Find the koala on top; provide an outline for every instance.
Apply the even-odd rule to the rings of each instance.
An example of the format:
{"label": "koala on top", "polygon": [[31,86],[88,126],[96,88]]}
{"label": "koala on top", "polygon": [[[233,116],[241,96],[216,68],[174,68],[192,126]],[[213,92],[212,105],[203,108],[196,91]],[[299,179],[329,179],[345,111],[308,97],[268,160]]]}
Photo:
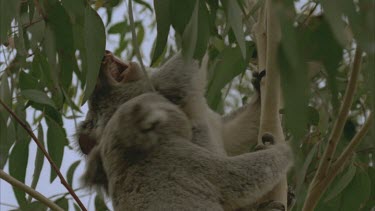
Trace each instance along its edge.
{"label": "koala on top", "polygon": [[[150,78],[153,85],[158,92],[182,109],[191,121],[193,130],[193,142],[210,150],[221,154],[236,155],[248,152],[251,144],[257,143],[260,114],[260,102],[258,93],[250,103],[230,114],[223,117],[211,110],[208,106],[204,97],[206,80],[206,69],[199,69],[197,61],[186,62],[181,54],[177,54],[168,61],[162,67],[152,71]],[[84,121],[80,125],[77,132],[79,145],[83,154],[88,154],[92,148],[98,143],[103,129],[112,115],[121,104],[143,93],[150,92],[150,87],[138,64],[131,62],[127,64],[118,59],[107,50],[101,67],[97,84],[94,92],[88,101],[89,110]]]}
{"label": "koala on top", "polygon": [[104,128],[99,143],[94,146],[88,157],[87,169],[84,175],[83,179],[87,185],[98,185],[106,190],[112,198],[114,210],[234,210],[253,203],[276,185],[285,174],[291,164],[291,152],[289,147],[284,144],[276,145],[263,150],[231,157],[221,155],[191,142],[192,138],[191,124],[187,116],[176,106],[159,94],[153,93],[147,93],[136,97],[119,106]]}
{"label": "koala on top", "polygon": [[[196,61],[186,62],[181,54],[177,54],[161,67],[153,71],[150,79],[157,91],[171,102],[178,106],[187,116],[190,122],[192,134],[191,142],[207,150],[223,157],[242,154],[249,151],[249,146],[257,142],[260,112],[260,101],[257,95],[250,103],[227,116],[221,116],[214,112],[208,107],[204,97],[205,79],[206,69],[200,69]],[[120,106],[137,96],[150,91],[150,87],[146,79],[137,63],[132,63],[126,64],[115,57],[111,53],[107,51],[104,57],[95,91],[88,101],[89,109],[86,119],[80,126],[78,132],[78,142],[83,153],[90,155],[93,148],[106,138],[101,136],[109,121]],[[107,177],[97,175],[96,178],[86,183],[103,187],[108,185]],[[258,165],[259,171],[267,166]],[[279,171],[273,174],[279,175]],[[132,155],[137,156],[135,151]],[[280,178],[274,178],[276,181]]]}

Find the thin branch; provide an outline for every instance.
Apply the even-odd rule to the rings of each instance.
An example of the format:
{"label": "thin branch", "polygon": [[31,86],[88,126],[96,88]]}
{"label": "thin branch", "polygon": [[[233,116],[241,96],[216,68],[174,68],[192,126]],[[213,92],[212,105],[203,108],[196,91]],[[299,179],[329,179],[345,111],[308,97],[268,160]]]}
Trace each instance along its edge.
{"label": "thin branch", "polygon": [[363,139],[370,127],[373,119],[372,113],[363,126],[357,134],[353,138],[345,149],[341,154],[337,160],[333,163],[332,168],[329,169],[329,173],[325,177],[320,180],[315,181],[309,189],[308,195],[305,200],[303,211],[313,211],[316,205],[321,197],[334,179],[338,174],[344,167],[347,161],[351,158],[353,153],[355,149],[358,145]]}
{"label": "thin branch", "polygon": [[20,189],[34,198],[39,201],[53,210],[62,211],[64,210],[52,201],[47,198],[35,190],[29,187],[28,186],[9,175],[2,170],[0,168],[0,178],[7,182],[13,186],[18,188]]}
{"label": "thin branch", "polygon": [[145,67],[143,62],[139,48],[137,41],[137,36],[135,31],[135,27],[134,20],[132,4],[132,0],[128,0],[129,19],[131,28],[132,36],[133,47],[135,51],[136,55],[137,58],[141,66],[141,68],[152,91],[155,92],[155,89],[152,84]]}
{"label": "thin branch", "polygon": [[312,14],[313,14],[316,9],[318,5],[318,3],[314,2],[315,4],[313,8],[309,11],[309,13],[306,18],[302,24],[302,26],[306,27],[309,23],[311,19]]}
{"label": "thin branch", "polygon": [[83,211],[87,210],[74,191],[66,181],[61,173],[59,169],[53,161],[52,159],[44,147],[37,138],[33,132],[17,115],[0,99],[0,103],[12,116],[26,131],[32,138],[47,159],[51,166],[54,170],[58,176],[61,182],[72,196],[78,204]]}
{"label": "thin branch", "polygon": [[320,179],[325,177],[330,166],[332,158],[336,150],[336,147],[341,137],[345,123],[347,119],[349,111],[350,110],[356,89],[358,80],[358,76],[361,68],[362,56],[362,50],[358,47],[357,47],[354,60],[353,66],[347,87],[344,96],[343,100],[338,117],[335,122],[334,126],[329,138],[328,144],[325,151],[321,161],[316,175],[314,179]]}

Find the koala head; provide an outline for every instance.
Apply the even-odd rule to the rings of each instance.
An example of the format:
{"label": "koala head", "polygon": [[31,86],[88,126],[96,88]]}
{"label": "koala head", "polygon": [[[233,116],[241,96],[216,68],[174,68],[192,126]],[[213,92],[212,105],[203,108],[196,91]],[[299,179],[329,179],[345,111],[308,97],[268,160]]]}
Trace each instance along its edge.
{"label": "koala head", "polygon": [[133,62],[125,63],[118,59],[111,52],[106,51],[102,61],[95,89],[88,101],[88,112],[84,121],[80,124],[76,134],[79,147],[82,153],[87,155],[97,143],[106,124],[118,107],[118,106],[139,95],[147,91],[148,87],[144,76],[138,64]]}
{"label": "koala head", "polygon": [[152,150],[165,144],[172,141],[190,141],[192,135],[190,122],[185,114],[175,105],[161,95],[154,93],[147,93],[136,97],[121,105],[113,115],[106,126],[103,131],[102,140],[98,144],[94,146],[88,156],[87,164],[87,168],[82,178],[83,183],[88,186],[95,186],[108,191],[108,176],[111,177],[110,173],[105,171],[108,168],[122,168],[127,165],[121,166],[113,166],[119,163],[130,162],[136,162]]}

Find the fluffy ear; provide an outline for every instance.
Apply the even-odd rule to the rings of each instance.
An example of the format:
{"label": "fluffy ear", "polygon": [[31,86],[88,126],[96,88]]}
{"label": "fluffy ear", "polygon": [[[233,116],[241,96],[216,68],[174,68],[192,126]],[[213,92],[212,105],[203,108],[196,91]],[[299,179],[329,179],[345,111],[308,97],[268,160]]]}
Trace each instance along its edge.
{"label": "fluffy ear", "polygon": [[90,135],[85,133],[81,133],[80,135],[79,133],[78,144],[82,153],[86,155],[88,155],[96,145],[97,144],[96,139],[91,136]]}
{"label": "fluffy ear", "polygon": [[81,180],[85,185],[90,186],[95,186],[99,188],[104,188],[106,191],[107,189],[108,182],[106,174],[104,170],[99,148],[97,146],[92,149],[92,150],[88,156],[86,167],[86,169],[81,179]]}

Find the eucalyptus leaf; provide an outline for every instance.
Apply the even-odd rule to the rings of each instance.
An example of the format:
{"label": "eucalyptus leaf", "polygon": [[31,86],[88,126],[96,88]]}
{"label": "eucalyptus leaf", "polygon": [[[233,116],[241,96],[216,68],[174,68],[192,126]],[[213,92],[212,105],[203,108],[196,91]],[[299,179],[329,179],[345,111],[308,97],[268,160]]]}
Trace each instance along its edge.
{"label": "eucalyptus leaf", "polygon": [[233,31],[242,54],[243,58],[246,59],[246,48],[243,30],[242,19],[243,14],[242,13],[240,6],[239,6],[237,1],[229,0],[227,2],[227,14],[228,22],[230,25]]}
{"label": "eucalyptus leaf", "polygon": [[105,211],[109,210],[102,198],[98,195],[96,195],[95,200],[95,206],[96,210]]}
{"label": "eucalyptus leaf", "polygon": [[67,174],[67,181],[70,186],[73,186],[73,179],[74,173],[76,169],[80,163],[80,160],[76,161],[69,167]]}
{"label": "eucalyptus leaf", "polygon": [[[35,158],[35,165],[34,169],[33,178],[30,187],[34,189],[36,189],[36,187],[38,183],[42,169],[44,162],[44,155],[38,146]],[[43,128],[41,124],[39,124],[38,127],[38,133],[37,137],[40,143],[43,147],[45,146],[44,141],[44,137]]]}
{"label": "eucalyptus leaf", "polygon": [[56,108],[55,102],[51,100],[45,93],[38,90],[34,90],[31,89],[27,90],[22,90],[20,94],[25,97],[25,98],[35,102],[51,106],[54,108]]}
{"label": "eucalyptus leaf", "polygon": [[105,38],[105,28],[103,23],[97,12],[90,7],[88,5],[85,10],[85,18],[84,33],[85,41],[86,55],[85,59],[87,63],[86,82],[86,88],[84,94],[83,103],[87,101],[87,100],[91,95],[96,85],[97,79],[99,72],[101,61],[104,55],[106,41]]}
{"label": "eucalyptus leaf", "polygon": [[170,0],[154,0],[155,13],[156,17],[157,29],[157,35],[155,48],[154,48],[152,56],[152,60],[151,65],[155,64],[155,63],[159,58],[162,54],[164,50],[166,45],[171,23],[170,8]]}
{"label": "eucalyptus leaf", "polygon": [[334,187],[330,188],[324,201],[326,202],[332,199],[341,193],[349,184],[352,180],[356,174],[356,169],[357,169],[354,165],[350,165],[349,167],[343,175],[339,178],[337,178],[338,180]]}
{"label": "eucalyptus leaf", "polygon": [[[58,168],[60,168],[63,159],[64,151],[64,147],[68,145],[68,141],[66,137],[66,133],[63,127],[56,122],[52,119],[48,117],[47,116],[46,121],[48,126],[47,135],[47,145],[48,151],[52,159]],[[55,179],[57,175],[55,171],[51,168],[51,173],[50,182],[52,183],[54,179]]]}
{"label": "eucalyptus leaf", "polygon": [[198,17],[199,5],[199,1],[197,0],[195,4],[195,5],[191,18],[184,31],[182,39],[182,53],[184,57],[188,60],[192,59],[194,54],[197,42],[198,32]]}

